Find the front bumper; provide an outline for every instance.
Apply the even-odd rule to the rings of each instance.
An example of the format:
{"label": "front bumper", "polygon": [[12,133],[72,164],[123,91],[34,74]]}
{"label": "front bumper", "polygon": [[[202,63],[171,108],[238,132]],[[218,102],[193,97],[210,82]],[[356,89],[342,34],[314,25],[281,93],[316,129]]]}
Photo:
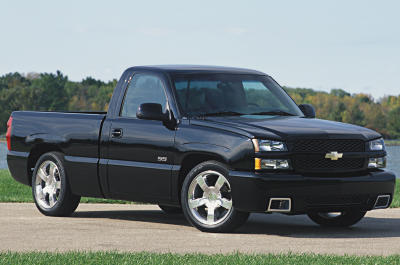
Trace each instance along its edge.
{"label": "front bumper", "polygon": [[262,173],[235,171],[230,171],[229,177],[231,184],[233,200],[233,204],[236,209],[249,212],[266,212],[270,198],[290,198],[292,203],[290,214],[300,214],[312,211],[335,211],[344,210],[350,208],[356,208],[367,211],[373,209],[376,200],[379,195],[391,195],[390,204],[393,197],[396,177],[392,172],[380,170],[361,174],[356,174],[350,177],[324,177],[323,173],[318,176],[310,176],[302,174]]}

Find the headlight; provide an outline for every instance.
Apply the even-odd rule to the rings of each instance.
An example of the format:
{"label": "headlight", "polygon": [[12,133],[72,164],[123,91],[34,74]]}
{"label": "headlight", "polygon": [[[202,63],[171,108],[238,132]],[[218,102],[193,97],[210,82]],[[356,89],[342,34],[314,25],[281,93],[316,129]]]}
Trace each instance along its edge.
{"label": "headlight", "polygon": [[369,147],[371,151],[380,151],[385,150],[385,146],[384,141],[382,138],[380,138],[369,142]]}
{"label": "headlight", "polygon": [[386,166],[386,157],[380,157],[376,158],[369,158],[368,168],[385,168]]}
{"label": "headlight", "polygon": [[285,143],[280,141],[269,140],[265,140],[253,139],[252,140],[254,146],[255,152],[266,151],[266,152],[275,151],[287,151],[287,148]]}
{"label": "headlight", "polygon": [[290,163],[288,159],[265,159],[255,158],[255,168],[256,170],[267,169],[278,169],[287,170],[291,169]]}

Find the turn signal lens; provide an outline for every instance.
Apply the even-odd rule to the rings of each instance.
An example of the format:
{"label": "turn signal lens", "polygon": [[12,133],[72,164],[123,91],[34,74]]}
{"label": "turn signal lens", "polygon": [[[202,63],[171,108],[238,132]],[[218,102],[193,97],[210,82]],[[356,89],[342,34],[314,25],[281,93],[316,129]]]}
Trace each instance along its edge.
{"label": "turn signal lens", "polygon": [[255,158],[255,170],[266,169],[277,169],[286,170],[291,169],[290,163],[288,159],[265,159]]}

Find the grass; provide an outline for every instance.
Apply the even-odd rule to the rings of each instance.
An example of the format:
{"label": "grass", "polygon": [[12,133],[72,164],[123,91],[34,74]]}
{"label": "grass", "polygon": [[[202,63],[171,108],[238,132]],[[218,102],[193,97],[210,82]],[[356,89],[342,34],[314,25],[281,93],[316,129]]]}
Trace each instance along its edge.
{"label": "grass", "polygon": [[396,180],[396,184],[394,197],[391,205],[390,208],[399,208],[400,206],[400,182],[397,178]]}
{"label": "grass", "polygon": [[[11,176],[9,170],[0,170],[0,202],[33,202],[31,187],[22,184],[14,180]],[[129,204],[134,202],[116,200],[111,200],[107,199],[95,198],[82,197],[81,200],[82,203],[108,203]]]}
{"label": "grass", "polygon": [[[33,202],[32,195],[30,187],[19,183],[14,180],[11,176],[8,170],[0,170],[0,202]],[[81,200],[82,203],[108,203],[129,204],[134,202],[116,200],[102,199],[96,198],[92,198],[82,197]],[[390,208],[400,208],[400,181],[396,181],[396,186],[394,198]]]}
{"label": "grass", "polygon": [[273,254],[251,255],[237,253],[225,255],[221,254],[212,255],[198,254],[187,254],[183,255],[177,254],[161,254],[144,252],[134,253],[100,252],[77,252],[55,253],[32,252],[28,253],[18,253],[6,252],[0,254],[0,264],[33,264],[38,265],[43,264],[48,265],[67,264],[71,265],[80,264],[84,264],[88,265],[95,264],[173,264],[177,265],[182,264],[186,265],[193,264],[227,264],[231,265],[236,264],[244,264],[248,265],[255,264],[272,264],[276,265],[287,264],[294,264],[298,265],[307,264],[363,264],[367,265],[371,264],[399,264],[400,255],[386,256],[348,256],[305,254]]}
{"label": "grass", "polygon": [[400,140],[385,140],[385,145],[388,146],[400,146]]}

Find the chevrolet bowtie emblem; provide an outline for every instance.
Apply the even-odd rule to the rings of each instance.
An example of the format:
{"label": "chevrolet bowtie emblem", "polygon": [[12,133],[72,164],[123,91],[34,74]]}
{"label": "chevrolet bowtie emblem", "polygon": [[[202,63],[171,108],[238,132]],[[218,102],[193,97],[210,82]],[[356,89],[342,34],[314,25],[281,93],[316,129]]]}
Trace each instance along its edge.
{"label": "chevrolet bowtie emblem", "polygon": [[339,153],[335,151],[328,153],[325,155],[325,158],[333,160],[338,160],[338,159],[343,157],[343,153]]}

